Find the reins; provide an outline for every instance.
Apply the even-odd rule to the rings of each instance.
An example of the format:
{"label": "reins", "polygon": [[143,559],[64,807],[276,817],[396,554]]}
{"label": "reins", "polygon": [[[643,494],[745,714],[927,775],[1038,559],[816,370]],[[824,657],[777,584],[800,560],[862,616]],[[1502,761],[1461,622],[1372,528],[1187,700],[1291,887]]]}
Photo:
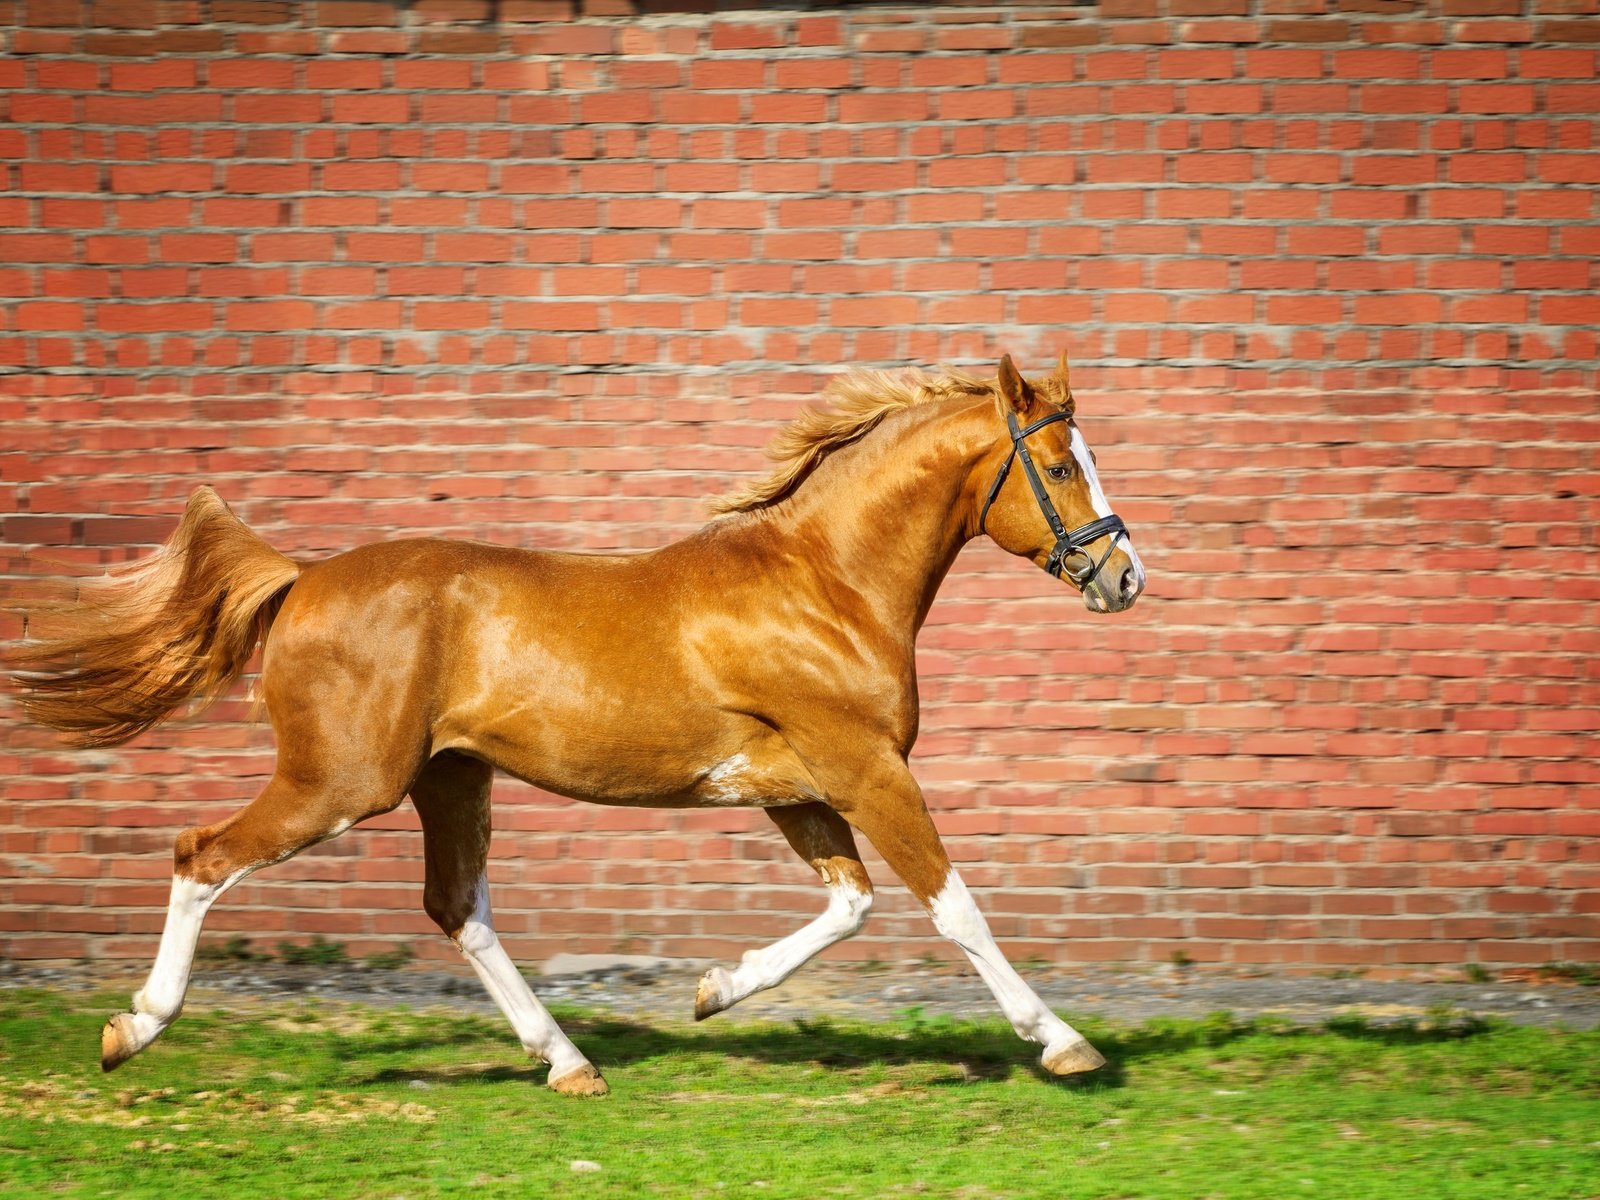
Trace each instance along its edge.
{"label": "reins", "polygon": [[[1071,531],[1067,530],[1044,487],[1025,442],[1026,437],[1052,422],[1070,420],[1070,413],[1063,411],[1053,412],[1020,429],[1013,412],[1007,411],[1006,418],[1012,437],[1012,450],[1001,467],[990,489],[980,515],[979,533],[985,532],[987,514],[1008,476],[1013,460],[1020,458],[1028,484],[1056,539],[1055,544],[1043,569],[1054,577],[1062,578],[1063,574],[1081,589],[1093,581],[1116,548],[1119,539],[1127,537],[1129,532],[1121,518],[1114,514],[1099,518]],[[1087,548],[1091,543],[1110,534],[1110,541],[1105,553],[1096,561]],[[1066,563],[1068,555],[1082,555],[1082,564],[1076,569]]]}

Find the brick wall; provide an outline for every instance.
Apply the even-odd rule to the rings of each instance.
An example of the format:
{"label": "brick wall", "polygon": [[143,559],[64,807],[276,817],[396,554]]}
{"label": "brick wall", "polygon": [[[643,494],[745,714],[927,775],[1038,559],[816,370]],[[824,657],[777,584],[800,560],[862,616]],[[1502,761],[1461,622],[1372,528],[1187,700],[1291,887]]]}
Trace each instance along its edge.
{"label": "brick wall", "polygon": [[[1383,965],[1600,959],[1600,574],[1600,417],[1596,394],[1599,19],[1594,0],[1108,0],[1099,6],[897,7],[636,15],[610,0],[576,17],[561,0],[0,2],[0,401],[5,593],[0,638],[21,636],[21,603],[161,540],[193,484],[208,480],[279,548],[314,557],[395,533],[440,532],[539,546],[608,549],[657,545],[697,524],[701,497],[760,467],[759,445],[838,364],[990,363],[1002,349],[1039,368],[1070,346],[1085,427],[1153,578],[1134,613],[1096,620],[1040,574],[982,543],[963,554],[922,637],[923,734],[915,764],[953,853],[1017,957]],[[162,915],[173,830],[231,812],[270,772],[271,742],[240,699],[109,753],[64,753],[5,709],[0,756],[0,951],[14,956],[148,956]],[[606,949],[731,958],[814,914],[819,891],[759,814],[585,809],[502,780],[493,871],[500,923],[517,955]],[[210,936],[341,937],[358,953],[425,935],[415,823],[407,808],[247,881],[212,915]],[[896,886],[847,957],[948,954]]]}

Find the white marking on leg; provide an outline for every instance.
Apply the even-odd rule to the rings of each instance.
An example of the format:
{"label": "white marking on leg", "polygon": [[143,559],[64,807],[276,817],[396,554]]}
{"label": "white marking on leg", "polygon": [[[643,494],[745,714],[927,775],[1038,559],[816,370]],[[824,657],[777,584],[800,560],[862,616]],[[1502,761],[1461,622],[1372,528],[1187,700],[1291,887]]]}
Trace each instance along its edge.
{"label": "white marking on leg", "polygon": [[219,883],[210,885],[174,875],[167,914],[156,958],[145,985],[132,999],[131,1025],[140,1048],[147,1045],[178,1017],[182,1009],[191,973],[194,954],[206,914],[216,899],[249,873],[250,867],[237,871]]}
{"label": "white marking on leg", "polygon": [[1004,1014],[1022,1038],[1053,1048],[1069,1042],[1084,1042],[1083,1037],[1053,1013],[1011,967],[995,942],[986,921],[958,873],[952,867],[941,890],[928,905],[938,931],[961,947],[991,990]]}
{"label": "white marking on leg", "polygon": [[736,969],[727,975],[727,990],[722,992],[720,1009],[724,1009],[756,992],[776,986],[822,950],[853,935],[860,930],[872,905],[872,893],[863,893],[849,880],[828,880],[829,901],[825,912],[798,931],[769,946],[747,952]]}
{"label": "white marking on leg", "polygon": [[500,943],[493,926],[489,902],[487,876],[480,876],[474,889],[474,911],[454,940],[512,1026],[526,1051],[549,1063],[552,1080],[589,1065],[588,1060],[566,1036],[546,1009],[533,993]]}

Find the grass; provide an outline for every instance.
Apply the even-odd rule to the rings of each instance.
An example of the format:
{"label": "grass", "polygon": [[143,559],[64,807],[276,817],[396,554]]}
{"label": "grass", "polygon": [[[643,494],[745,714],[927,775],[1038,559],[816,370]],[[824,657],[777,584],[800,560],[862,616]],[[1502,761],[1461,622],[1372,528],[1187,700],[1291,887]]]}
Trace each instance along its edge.
{"label": "grass", "polygon": [[1545,979],[1571,982],[1587,987],[1600,986],[1600,965],[1589,963],[1553,963],[1539,968],[1538,974]]}
{"label": "grass", "polygon": [[[285,941],[279,943],[277,961],[290,965],[343,965],[349,960],[342,944],[331,942],[315,934],[308,943],[300,944]],[[248,937],[235,935],[220,943],[213,942],[201,945],[196,952],[197,961],[226,963],[274,961],[274,955],[269,951],[256,948]],[[371,953],[361,960],[363,966],[373,970],[398,970],[408,965],[415,956],[411,946],[401,943],[388,950]]]}
{"label": "grass", "polygon": [[258,950],[252,944],[248,937],[235,935],[222,942],[211,942],[203,944],[197,949],[196,959],[201,962],[254,962],[269,961],[272,957],[270,953]]}
{"label": "grass", "polygon": [[414,952],[409,946],[401,944],[390,950],[377,952],[365,956],[362,960],[363,965],[372,970],[400,970],[409,964],[414,957]]}
{"label": "grass", "polygon": [[1386,1029],[1347,1019],[1315,1031],[1225,1016],[1120,1029],[1083,1022],[1111,1064],[1096,1075],[1065,1082],[1042,1077],[1028,1048],[998,1022],[966,1023],[911,1013],[891,1023],[649,1025],[567,1009],[563,1025],[605,1071],[614,1093],[601,1101],[553,1095],[498,1019],[343,1006],[286,1006],[270,1016],[190,1012],[152,1048],[110,1077],[97,1071],[98,1028],[123,998],[36,991],[0,993],[0,1194],[26,1196],[200,1197],[241,1194],[276,1197],[706,1197],[1072,1197],[1076,1200],[1267,1200],[1319,1196],[1349,1200],[1587,1198],[1600,1188],[1600,1035],[1475,1024],[1447,1015]]}
{"label": "grass", "polygon": [[278,956],[281,962],[292,965],[337,965],[346,961],[346,951],[341,943],[328,941],[319,935],[314,935],[308,943],[300,944],[285,941],[278,943]]}

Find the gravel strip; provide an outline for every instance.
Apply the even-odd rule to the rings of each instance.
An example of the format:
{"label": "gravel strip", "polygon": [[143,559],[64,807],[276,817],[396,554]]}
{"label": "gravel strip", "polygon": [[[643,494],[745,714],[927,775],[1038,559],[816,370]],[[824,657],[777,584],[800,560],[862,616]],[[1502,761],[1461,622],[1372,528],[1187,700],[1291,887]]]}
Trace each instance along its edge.
{"label": "gravel strip", "polygon": [[[1592,1029],[1600,1027],[1600,990],[1519,971],[1484,984],[1445,978],[1396,979],[1166,967],[1060,967],[1024,973],[1050,1006],[1069,1017],[1091,1015],[1133,1025],[1154,1018],[1196,1018],[1224,1009],[1242,1018],[1271,1013],[1298,1023],[1317,1024],[1341,1015],[1358,1015],[1379,1023],[1421,1018],[1447,1008],[1457,1016],[1495,1018],[1522,1025]],[[355,964],[291,965],[274,962],[200,962],[190,997],[190,1006],[246,1012],[307,1000],[492,1013],[496,1010],[474,975],[414,966],[384,971]],[[744,1001],[732,1015],[738,1019],[787,1021],[828,1017],[882,1020],[910,1010],[975,1018],[999,1016],[993,999],[976,975],[950,967],[867,968],[822,962],[804,968],[782,986]],[[677,960],[634,960],[570,973],[526,976],[546,1004],[577,1004],[654,1022],[682,1023],[691,1019],[696,983],[706,964]],[[44,964],[0,961],[0,988],[45,988],[69,992],[134,991],[144,982],[142,963]]]}

